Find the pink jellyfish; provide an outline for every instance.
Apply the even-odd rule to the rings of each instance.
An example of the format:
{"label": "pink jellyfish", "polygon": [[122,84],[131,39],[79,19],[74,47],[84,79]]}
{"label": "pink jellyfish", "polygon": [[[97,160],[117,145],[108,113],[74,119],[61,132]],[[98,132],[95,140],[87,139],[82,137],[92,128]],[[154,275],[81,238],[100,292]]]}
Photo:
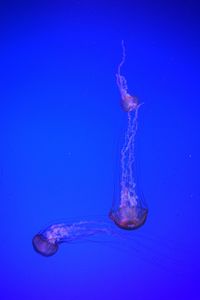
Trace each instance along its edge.
{"label": "pink jellyfish", "polygon": [[134,151],[135,137],[137,130],[138,110],[141,105],[136,97],[129,94],[127,84],[125,77],[121,75],[121,68],[125,61],[125,48],[123,40],[122,43],[122,47],[123,53],[122,60],[118,67],[118,71],[116,75],[117,83],[120,92],[121,98],[121,105],[123,110],[127,113],[128,125],[127,129],[125,133],[125,141],[123,146],[121,150],[121,159],[120,190],[119,201],[115,201],[115,203],[111,209],[109,215],[110,219],[114,221],[116,225],[124,229],[135,229],[143,225],[147,218],[148,210],[139,198],[136,192],[136,183],[134,177],[134,164],[135,160],[134,155]]}
{"label": "pink jellyfish", "polygon": [[120,236],[112,225],[107,222],[93,221],[78,221],[80,222],[75,222],[71,224],[69,223],[54,223],[42,230],[33,237],[32,242],[33,247],[35,251],[44,256],[48,257],[54,255],[58,250],[60,244],[65,243],[71,243],[92,237],[98,235]]}
{"label": "pink jellyfish", "polygon": [[121,62],[118,67],[118,71],[116,75],[117,79],[117,83],[121,96],[121,105],[123,110],[127,113],[128,127],[125,136],[125,141],[121,151],[121,160],[120,192],[119,199],[115,203],[111,209],[109,216],[114,223],[110,221],[109,222],[83,221],[70,224],[66,223],[54,223],[49,226],[35,235],[32,240],[33,248],[39,253],[44,256],[53,256],[58,250],[61,243],[71,243],[78,240],[98,235],[106,235],[119,237],[123,238],[114,224],[123,229],[135,229],[143,225],[147,218],[148,210],[139,198],[136,192],[136,185],[133,174],[134,166],[134,143],[137,127],[138,110],[140,106],[136,97],[129,94],[126,79],[120,74],[121,68],[125,61],[125,48],[122,40],[123,57]]}

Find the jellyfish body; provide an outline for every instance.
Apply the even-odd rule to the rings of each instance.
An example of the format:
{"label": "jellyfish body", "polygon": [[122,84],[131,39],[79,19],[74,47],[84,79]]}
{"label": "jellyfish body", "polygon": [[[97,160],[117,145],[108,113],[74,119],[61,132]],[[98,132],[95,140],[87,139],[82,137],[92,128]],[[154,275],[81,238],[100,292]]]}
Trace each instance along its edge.
{"label": "jellyfish body", "polygon": [[136,229],[142,226],[145,222],[147,217],[148,211],[148,210],[142,207],[134,206],[130,207],[126,206],[122,207],[119,208],[119,209],[115,211],[111,211],[109,214],[110,219],[114,221],[115,224],[119,227],[123,229],[131,230]]}
{"label": "jellyfish body", "polygon": [[34,250],[44,256],[51,256],[55,254],[57,252],[58,248],[58,244],[46,238],[41,234],[37,234],[33,237],[32,242]]}
{"label": "jellyfish body", "polygon": [[131,95],[127,93],[128,94],[125,94],[121,100],[121,104],[122,108],[125,112],[128,112],[136,109],[138,104],[138,100],[137,97],[131,96]]}
{"label": "jellyfish body", "polygon": [[125,77],[121,75],[119,70],[117,74],[116,73],[117,84],[120,92],[121,98],[121,106],[123,110],[123,111],[128,112],[135,110],[137,110],[136,109],[138,105],[138,98],[135,96],[133,96],[128,93],[128,89]]}
{"label": "jellyfish body", "polygon": [[124,112],[127,112],[127,118],[128,124],[127,128],[125,132],[125,139],[124,144],[121,150],[121,154],[120,161],[121,164],[120,169],[120,191],[119,195],[114,196],[120,198],[115,201],[113,206],[109,214],[110,219],[119,227],[125,229],[137,229],[145,223],[148,214],[148,210],[147,208],[139,197],[136,191],[136,184],[134,176],[135,168],[135,159],[134,155],[135,139],[138,123],[138,111],[141,105],[136,97],[129,94],[128,89],[127,82],[124,76],[121,75],[121,68],[125,61],[125,48],[123,40],[122,43],[122,47],[123,53],[122,60],[118,67],[118,71],[116,75],[117,84],[121,97],[121,105]]}

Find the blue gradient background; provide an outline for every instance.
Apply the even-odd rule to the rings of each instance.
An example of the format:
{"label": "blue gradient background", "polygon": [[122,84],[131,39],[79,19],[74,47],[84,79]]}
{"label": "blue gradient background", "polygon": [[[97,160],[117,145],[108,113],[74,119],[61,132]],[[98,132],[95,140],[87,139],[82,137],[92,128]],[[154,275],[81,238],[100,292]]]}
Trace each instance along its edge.
{"label": "blue gradient background", "polygon": [[[106,2],[72,1],[65,3],[49,1],[37,3],[1,2],[1,49],[0,134],[1,144],[0,151],[1,249],[0,299],[193,299],[200,299],[199,280],[200,263],[199,252],[199,195],[199,133],[200,127],[199,114],[200,110],[199,97],[199,8],[194,2],[153,3],[141,1],[110,1]],[[131,251],[120,251],[117,247],[87,242],[75,245],[63,245],[57,255],[48,259],[40,256],[33,251],[31,241],[33,235],[47,223],[62,218],[73,220],[89,219],[88,215],[106,215],[111,205],[115,176],[115,169],[119,137],[123,134],[124,115],[119,106],[119,95],[115,80],[116,67],[121,58],[121,39],[126,42],[127,58],[123,71],[128,81],[129,88],[145,104],[140,111],[136,153],[140,165],[138,178],[150,210],[148,220],[140,232],[155,238],[147,250],[138,247],[139,252]],[[174,245],[168,254],[173,258],[171,263],[164,259],[168,272],[153,263],[151,257],[163,240]]]}

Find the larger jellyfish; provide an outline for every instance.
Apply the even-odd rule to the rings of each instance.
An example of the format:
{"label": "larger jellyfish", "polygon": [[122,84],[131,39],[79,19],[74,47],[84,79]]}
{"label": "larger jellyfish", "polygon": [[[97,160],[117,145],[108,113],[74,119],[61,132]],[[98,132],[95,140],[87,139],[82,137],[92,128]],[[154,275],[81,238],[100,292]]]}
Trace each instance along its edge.
{"label": "larger jellyfish", "polygon": [[136,97],[129,94],[125,77],[121,75],[121,68],[125,61],[125,49],[123,41],[122,42],[123,56],[116,75],[117,84],[121,95],[121,107],[127,114],[128,125],[125,134],[125,140],[121,152],[120,192],[116,200],[109,213],[110,220],[115,221],[109,223],[99,222],[87,221],[83,221],[71,224],[65,223],[59,223],[53,224],[35,235],[32,240],[33,248],[39,253],[44,256],[50,256],[56,253],[61,243],[67,242],[71,242],[96,235],[101,234],[120,236],[115,225],[114,224],[123,229],[136,229],[144,224],[149,210],[143,205],[136,192],[136,185],[134,177],[134,145],[137,126],[138,110],[141,105]]}
{"label": "larger jellyfish", "polygon": [[122,60],[118,67],[116,78],[117,84],[120,92],[121,98],[121,106],[123,111],[127,113],[127,118],[128,124],[127,129],[125,133],[125,139],[124,144],[121,150],[121,157],[120,161],[121,165],[120,184],[120,195],[114,195],[120,198],[119,199],[115,199],[114,204],[110,211],[109,216],[115,223],[115,224],[124,229],[135,229],[143,225],[146,220],[148,212],[147,208],[142,201],[138,196],[136,192],[136,183],[134,177],[135,166],[134,149],[135,141],[135,137],[137,130],[138,110],[141,105],[136,97],[129,94],[128,89],[127,83],[125,77],[121,75],[121,68],[125,61],[125,48],[123,40],[122,42],[122,47],[123,53]]}

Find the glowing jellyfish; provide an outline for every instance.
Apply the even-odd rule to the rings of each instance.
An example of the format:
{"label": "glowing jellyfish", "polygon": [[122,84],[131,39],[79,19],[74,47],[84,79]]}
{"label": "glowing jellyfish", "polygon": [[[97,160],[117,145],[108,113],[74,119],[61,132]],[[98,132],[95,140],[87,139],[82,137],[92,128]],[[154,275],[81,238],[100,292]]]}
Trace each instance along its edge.
{"label": "glowing jellyfish", "polygon": [[114,223],[108,220],[105,224],[104,222],[83,221],[71,224],[65,223],[55,223],[35,235],[32,240],[33,248],[39,253],[44,256],[51,256],[56,253],[61,243],[68,243],[101,234],[122,237],[122,236],[118,231],[117,227],[124,229],[135,229],[143,225],[147,217],[148,209],[144,207],[136,192],[136,184],[134,178],[134,144],[137,127],[138,110],[140,105],[137,98],[129,94],[126,79],[121,74],[121,68],[125,61],[125,48],[122,40],[123,57],[121,62],[118,67],[118,71],[116,75],[117,83],[121,96],[121,105],[123,110],[127,113],[128,127],[125,136],[125,141],[121,151],[121,168],[119,201],[115,203],[111,209],[109,216]]}
{"label": "glowing jellyfish", "polygon": [[32,241],[33,246],[36,251],[37,252],[44,256],[51,256],[55,254],[57,252],[58,248],[58,243],[53,240],[46,238],[45,235],[44,235],[40,233],[35,235]]}
{"label": "glowing jellyfish", "polygon": [[125,48],[123,40],[122,42],[122,47],[123,53],[122,60],[118,67],[118,71],[116,75],[117,83],[120,92],[121,98],[121,104],[122,108],[127,114],[128,125],[127,129],[125,133],[125,141],[123,146],[121,150],[121,161],[120,190],[119,201],[115,201],[113,206],[109,214],[110,219],[114,221],[116,225],[124,229],[135,229],[141,226],[145,223],[147,216],[148,210],[139,198],[136,192],[136,183],[134,177],[134,164],[135,160],[134,155],[134,151],[135,137],[137,130],[138,110],[141,105],[136,97],[129,94],[128,89],[127,83],[125,77],[121,75],[121,68],[125,61]]}
{"label": "glowing jellyfish", "polygon": [[71,224],[65,223],[61,223],[53,224],[48,227],[37,234],[33,237],[32,242],[34,249],[39,253],[44,256],[50,256],[54,255],[57,251],[61,243],[68,243],[83,239],[84,238],[92,237],[92,236],[100,234],[112,235],[116,235],[109,225],[103,222],[83,221]]}

